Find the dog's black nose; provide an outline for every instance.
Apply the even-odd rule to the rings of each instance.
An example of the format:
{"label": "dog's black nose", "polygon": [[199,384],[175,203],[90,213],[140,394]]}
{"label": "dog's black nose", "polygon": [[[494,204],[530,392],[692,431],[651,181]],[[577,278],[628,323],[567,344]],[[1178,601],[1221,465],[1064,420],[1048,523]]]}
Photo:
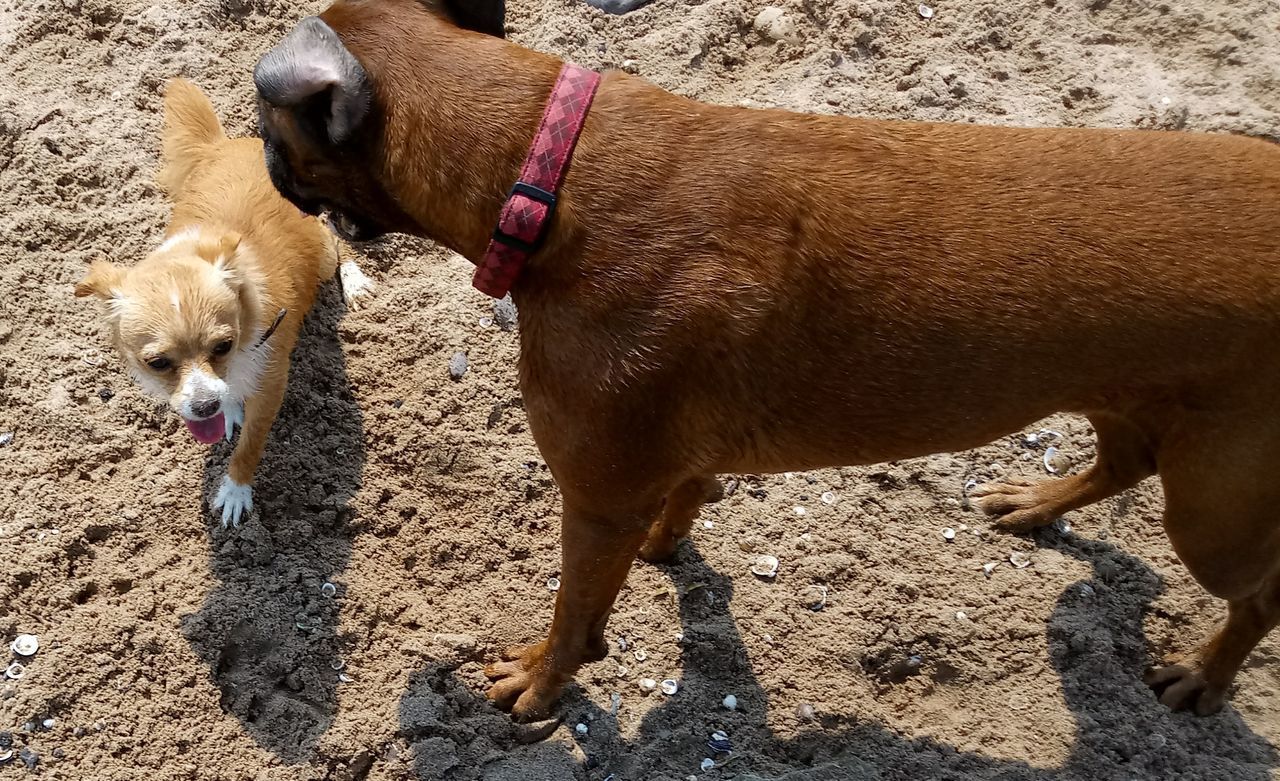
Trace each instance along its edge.
{"label": "dog's black nose", "polygon": [[198,417],[202,419],[208,418],[218,413],[220,406],[219,400],[215,399],[210,400],[196,401],[192,403],[191,408],[193,413]]}

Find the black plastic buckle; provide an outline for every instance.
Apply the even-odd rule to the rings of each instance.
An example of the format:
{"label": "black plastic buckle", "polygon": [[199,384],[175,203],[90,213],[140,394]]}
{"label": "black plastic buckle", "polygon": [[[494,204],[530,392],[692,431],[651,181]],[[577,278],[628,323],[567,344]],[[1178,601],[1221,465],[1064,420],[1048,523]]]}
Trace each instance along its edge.
{"label": "black plastic buckle", "polygon": [[557,196],[553,193],[523,182],[517,181],[512,188],[507,198],[508,202],[517,195],[523,195],[537,202],[544,204],[547,208],[547,213],[542,223],[536,239],[532,242],[527,242],[503,232],[501,224],[495,229],[492,237],[494,241],[530,254],[537,250],[546,234],[557,204]]}

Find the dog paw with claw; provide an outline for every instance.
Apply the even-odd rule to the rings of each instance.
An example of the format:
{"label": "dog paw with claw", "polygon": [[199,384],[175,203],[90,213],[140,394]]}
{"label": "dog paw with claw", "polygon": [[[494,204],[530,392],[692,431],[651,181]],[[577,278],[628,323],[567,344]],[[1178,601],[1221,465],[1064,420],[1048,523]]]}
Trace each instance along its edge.
{"label": "dog paw with claw", "polygon": [[1198,663],[1193,661],[1176,662],[1148,671],[1144,677],[1146,683],[1156,694],[1160,702],[1173,710],[1190,710],[1199,716],[1207,716],[1218,712],[1225,703],[1227,687],[1215,685],[1206,679]]}
{"label": "dog paw with claw", "polygon": [[486,666],[485,673],[494,683],[486,696],[499,707],[510,711],[514,719],[521,722],[535,721],[546,718],[552,713],[561,691],[568,678],[555,673],[546,659],[545,642],[532,645],[510,648],[503,653],[503,661]]}
{"label": "dog paw with claw", "polygon": [[341,263],[339,270],[339,276],[343,298],[348,310],[357,312],[372,295],[375,287],[373,280],[366,276],[354,261],[349,260]]}
{"label": "dog paw with claw", "polygon": [[993,519],[993,525],[1000,530],[1015,533],[1023,533],[1052,523],[1055,519],[1049,503],[1043,500],[1040,484],[1016,478],[1011,478],[1006,481],[989,483],[975,487],[969,493],[970,504]]}
{"label": "dog paw with claw", "polygon": [[237,483],[228,476],[224,476],[222,483],[213,501],[214,512],[221,511],[221,523],[223,529],[230,527],[239,528],[244,517],[251,511],[253,506],[252,489],[251,485]]}

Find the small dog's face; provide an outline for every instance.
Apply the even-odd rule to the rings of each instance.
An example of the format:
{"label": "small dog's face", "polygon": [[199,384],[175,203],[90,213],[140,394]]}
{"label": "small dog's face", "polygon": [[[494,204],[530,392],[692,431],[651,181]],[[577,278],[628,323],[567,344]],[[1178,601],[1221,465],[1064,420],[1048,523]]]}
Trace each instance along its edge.
{"label": "small dog's face", "polygon": [[107,319],[114,342],[143,391],[161,400],[182,417],[196,439],[207,444],[219,440],[226,434],[226,414],[234,415],[256,381],[245,364],[251,362],[254,345],[245,343],[255,336],[256,290],[235,263],[240,238],[233,233],[210,237],[197,234],[177,234],[135,267],[125,269],[103,261],[96,261],[74,291],[79,298],[92,295],[106,302]]}

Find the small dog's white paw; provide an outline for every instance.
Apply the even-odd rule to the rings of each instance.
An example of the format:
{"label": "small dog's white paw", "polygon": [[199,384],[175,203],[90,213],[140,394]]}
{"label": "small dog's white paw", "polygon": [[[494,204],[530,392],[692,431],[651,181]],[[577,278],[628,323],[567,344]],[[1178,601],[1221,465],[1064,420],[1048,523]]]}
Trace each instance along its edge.
{"label": "small dog's white paw", "polygon": [[348,309],[356,312],[372,294],[375,286],[373,280],[363,273],[357,264],[350,259],[341,263],[339,270],[339,276],[344,300]]}
{"label": "small dog's white paw", "polygon": [[232,441],[236,426],[243,428],[244,422],[244,408],[241,402],[228,400],[224,405],[223,409],[225,428],[225,437],[226,441]]}
{"label": "small dog's white paw", "polygon": [[213,510],[222,512],[221,519],[223,530],[230,526],[239,528],[243,517],[251,511],[253,506],[252,486],[248,484],[240,484],[231,479],[229,475],[224,477],[213,503]]}

